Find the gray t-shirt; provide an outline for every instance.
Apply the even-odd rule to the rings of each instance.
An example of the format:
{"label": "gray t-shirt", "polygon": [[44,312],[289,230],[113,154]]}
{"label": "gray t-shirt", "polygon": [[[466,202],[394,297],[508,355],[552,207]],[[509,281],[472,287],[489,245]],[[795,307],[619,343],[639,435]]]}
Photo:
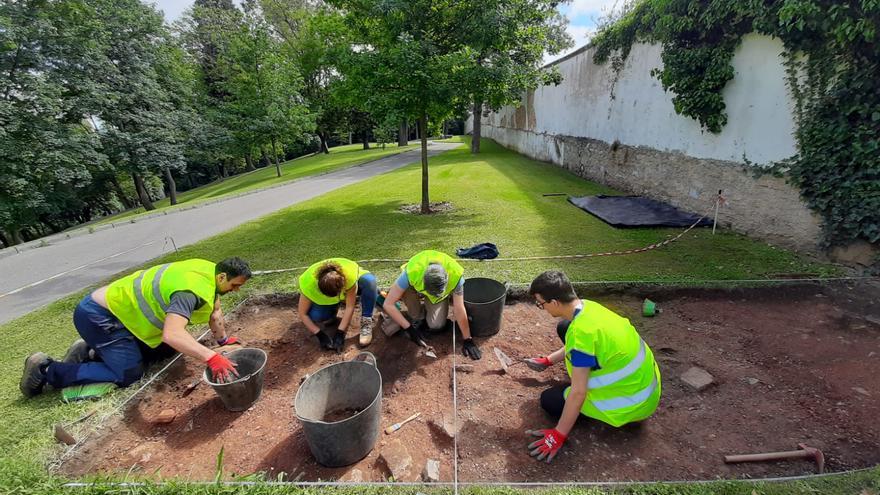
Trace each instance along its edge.
{"label": "gray t-shirt", "polygon": [[170,303],[168,308],[165,314],[176,314],[182,316],[188,320],[190,319],[193,312],[203,306],[206,303],[191,291],[178,291],[171,294]]}

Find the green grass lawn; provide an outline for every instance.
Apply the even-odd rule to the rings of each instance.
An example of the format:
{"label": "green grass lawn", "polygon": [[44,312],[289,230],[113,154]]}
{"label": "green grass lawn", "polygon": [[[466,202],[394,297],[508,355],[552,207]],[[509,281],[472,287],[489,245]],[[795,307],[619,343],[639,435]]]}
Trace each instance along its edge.
{"label": "green grass lawn", "polygon": [[166,210],[170,211],[181,206],[191,206],[197,203],[280,184],[315,174],[325,173],[374,160],[416,148],[412,145],[400,147],[395,144],[388,144],[384,150],[373,142],[370,149],[364,151],[361,143],[333,147],[330,154],[310,155],[287,161],[281,164],[282,177],[278,177],[274,165],[241,174],[178,194],[178,204],[172,207],[168,198],[155,202],[156,209],[148,212],[141,207],[132,209],[100,220],[96,225],[128,219],[147,213],[154,213]]}
{"label": "green grass lawn", "polygon": [[[416,163],[283,210],[165,256],[162,261],[199,257],[217,260],[234,254],[247,259],[256,270],[305,266],[324,257],[341,256],[358,259],[386,257],[403,259],[426,247],[451,252],[458,247],[486,241],[497,243],[503,257],[586,253],[640,247],[679,233],[680,229],[614,229],[567,203],[564,197],[542,197],[543,192],[564,192],[581,195],[613,191],[583,180],[559,168],[522,157],[487,141],[475,158],[465,145],[430,160],[431,201],[450,201],[456,209],[449,213],[427,216],[401,213],[399,206],[419,202],[421,169]],[[727,231],[712,236],[711,229],[698,229],[666,248],[635,255],[581,260],[478,263],[465,264],[466,276],[487,276],[516,283],[527,283],[543,269],[563,268],[573,280],[643,280],[696,281],[706,279],[753,279],[788,272],[833,275],[835,270]],[[53,445],[51,425],[76,418],[94,404],[63,405],[53,392],[29,401],[21,398],[17,385],[25,355],[40,349],[59,357],[76,335],[70,317],[80,292],[0,327],[6,351],[0,361],[0,411],[5,423],[0,435],[0,492],[7,493],[33,485],[32,492],[46,493],[57,488],[57,481],[45,475],[44,461],[58,451]],[[628,488],[622,493],[667,494],[716,493],[733,494],[858,493],[863,488],[874,490],[866,493],[880,495],[880,470],[816,481],[758,486],[729,482],[713,485],[654,485],[644,488]],[[241,293],[223,300],[226,308],[250,294],[295,290],[296,273],[256,276]],[[149,493],[236,493],[240,490],[190,486],[143,489]],[[399,271],[399,263],[365,264],[387,287]],[[123,391],[104,401],[100,407],[109,408],[129,391]],[[510,490],[479,489],[469,493],[514,493]],[[363,488],[333,490],[338,493],[365,493]],[[280,488],[260,487],[258,493],[282,492]],[[399,488],[390,493],[415,493],[417,489]],[[551,493],[576,493],[559,489]]]}

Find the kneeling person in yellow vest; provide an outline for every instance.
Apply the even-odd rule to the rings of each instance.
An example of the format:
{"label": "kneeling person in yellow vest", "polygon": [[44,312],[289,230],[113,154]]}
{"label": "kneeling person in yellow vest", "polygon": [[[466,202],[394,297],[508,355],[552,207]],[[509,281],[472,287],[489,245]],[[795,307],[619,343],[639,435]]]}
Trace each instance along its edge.
{"label": "kneeling person in yellow vest", "polygon": [[236,343],[237,339],[226,334],[219,296],[239,289],[252,275],[247,263],[238,258],[230,258],[216,264],[207,260],[193,259],[165,264],[138,271],[92,292],[81,301],[73,313],[74,324],[82,339],[72,346],[64,360],[58,361],[39,351],[26,359],[20,389],[28,397],[41,393],[47,383],[55,388],[92,383],[109,382],[125,387],[141,378],[147,362],[169,356],[177,351],[206,363],[211,368],[215,379],[224,381],[236,373],[234,364],[224,356],[200,344],[185,328],[188,323],[208,323],[215,339],[221,345]]}
{"label": "kneeling person in yellow vest", "polygon": [[[471,337],[469,323],[464,303],[463,293],[464,279],[462,266],[447,254],[432,250],[426,250],[418,253],[401,267],[402,273],[389,292],[383,305],[384,312],[393,320],[396,330],[403,329],[414,343],[421,343],[424,337],[421,331],[423,320],[427,322],[427,327],[432,330],[439,330],[445,327],[449,311],[449,298],[452,298],[454,314],[463,338],[462,345],[462,353],[474,360],[481,359],[481,352]],[[402,297],[412,321],[406,318],[395,305]],[[420,300],[420,296],[424,298],[424,309]]]}
{"label": "kneeling person in yellow vest", "polygon": [[553,387],[543,392],[540,399],[542,408],[558,421],[555,428],[530,431],[541,439],[528,445],[531,455],[550,462],[562,446],[580,414],[599,420],[616,427],[652,416],[658,405],[661,393],[661,376],[652,352],[629,321],[597,303],[589,300],[579,300],[565,274],[558,271],[547,271],[538,276],[531,284],[529,292],[534,298],[537,306],[555,317],[562,318],[557,327],[557,332],[564,345],[546,357],[532,358],[525,362],[532,369],[542,371],[554,364],[564,360],[571,382],[570,387]]}
{"label": "kneeling person in yellow vest", "polygon": [[[343,351],[345,335],[354,313],[356,298],[360,294],[362,308],[361,315],[359,345],[368,346],[372,340],[373,313],[378,293],[376,279],[374,275],[360,267],[356,262],[343,258],[331,258],[313,264],[299,277],[300,296],[298,306],[298,313],[303,324],[317,339],[322,348]],[[338,323],[338,329],[332,339],[321,330],[319,323],[324,325]],[[341,320],[336,318],[339,304],[345,300],[345,308]]]}

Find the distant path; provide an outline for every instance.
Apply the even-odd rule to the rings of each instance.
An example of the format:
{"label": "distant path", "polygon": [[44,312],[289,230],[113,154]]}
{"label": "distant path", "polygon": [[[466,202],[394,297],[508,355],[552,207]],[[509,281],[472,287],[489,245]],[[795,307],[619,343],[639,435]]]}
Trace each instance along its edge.
{"label": "distant path", "polygon": [[[171,211],[166,215],[143,219],[112,228],[53,242],[45,247],[30,249],[0,259],[0,324],[8,321],[170,251],[174,247],[164,239],[171,236],[178,248],[212,236],[254,219],[334,190],[401,167],[419,160],[420,150],[416,149],[356,166],[318,176],[302,178],[287,184],[191,209]],[[460,143],[430,143],[429,152],[432,156],[457,147]]]}

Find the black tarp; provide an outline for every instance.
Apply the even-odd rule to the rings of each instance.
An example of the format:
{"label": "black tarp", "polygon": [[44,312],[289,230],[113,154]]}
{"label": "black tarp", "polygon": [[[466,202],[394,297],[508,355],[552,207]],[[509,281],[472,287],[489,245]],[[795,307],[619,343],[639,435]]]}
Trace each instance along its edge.
{"label": "black tarp", "polygon": [[[599,196],[568,197],[569,202],[615,227],[689,227],[699,219],[699,215],[694,214],[680,210],[666,203],[639,196],[615,196],[597,195]],[[705,218],[697,226],[711,226],[713,221],[709,218]]]}

